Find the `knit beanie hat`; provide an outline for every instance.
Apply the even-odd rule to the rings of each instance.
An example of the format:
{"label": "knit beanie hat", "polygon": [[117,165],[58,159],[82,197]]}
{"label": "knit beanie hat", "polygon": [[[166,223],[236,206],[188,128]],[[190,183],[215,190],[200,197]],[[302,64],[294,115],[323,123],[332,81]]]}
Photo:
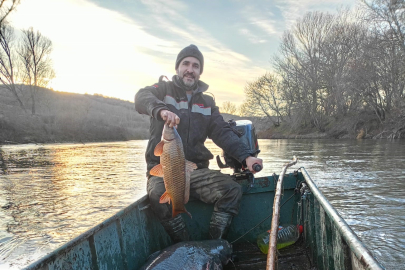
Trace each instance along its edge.
{"label": "knit beanie hat", "polygon": [[202,74],[203,70],[204,62],[204,58],[202,54],[199,50],[198,47],[192,44],[188,46],[181,50],[177,57],[175,67],[176,71],[177,70],[180,63],[184,58],[189,57],[194,57],[200,61],[200,74]]}

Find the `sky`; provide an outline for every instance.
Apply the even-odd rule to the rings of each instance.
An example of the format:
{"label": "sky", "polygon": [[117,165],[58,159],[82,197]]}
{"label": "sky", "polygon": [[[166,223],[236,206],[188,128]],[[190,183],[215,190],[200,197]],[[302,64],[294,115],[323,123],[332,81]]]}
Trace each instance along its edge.
{"label": "sky", "polygon": [[56,76],[49,86],[56,91],[96,94],[132,101],[137,91],[158,81],[159,75],[166,75],[170,80],[175,73],[175,60],[180,50],[191,44],[196,44],[204,56],[204,71],[200,79],[210,86],[208,91],[214,95],[218,106],[227,100],[238,106],[244,101],[244,88],[247,82],[252,82],[272,69],[272,60],[278,50],[283,32],[290,29],[299,18],[309,11],[320,11],[334,13],[340,8],[356,6],[356,0],[257,0],[253,1],[231,0],[216,1],[144,0],[22,0],[17,9],[7,19],[17,29],[25,29],[32,27],[52,41],[53,49],[51,56]]}

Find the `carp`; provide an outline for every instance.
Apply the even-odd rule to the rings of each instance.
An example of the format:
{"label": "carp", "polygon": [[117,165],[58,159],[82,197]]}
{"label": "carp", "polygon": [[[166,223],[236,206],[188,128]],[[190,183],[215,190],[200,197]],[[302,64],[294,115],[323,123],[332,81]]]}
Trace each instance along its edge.
{"label": "carp", "polygon": [[154,155],[160,156],[160,163],[151,169],[150,174],[156,176],[163,177],[165,188],[166,190],[161,197],[159,203],[172,203],[172,217],[174,217],[181,213],[187,213],[191,218],[191,214],[186,210],[185,205],[189,200],[190,192],[190,173],[197,168],[196,164],[185,159],[182,141],[176,129],[177,128],[172,128],[165,124],[162,133],[162,139],[156,146],[154,150]]}
{"label": "carp", "polygon": [[193,241],[185,242],[181,242],[166,248],[156,253],[152,254],[141,270],[187,270],[191,269],[195,270],[199,269],[210,270],[220,270],[231,260],[232,246],[228,241],[222,239],[218,239],[214,240]]}

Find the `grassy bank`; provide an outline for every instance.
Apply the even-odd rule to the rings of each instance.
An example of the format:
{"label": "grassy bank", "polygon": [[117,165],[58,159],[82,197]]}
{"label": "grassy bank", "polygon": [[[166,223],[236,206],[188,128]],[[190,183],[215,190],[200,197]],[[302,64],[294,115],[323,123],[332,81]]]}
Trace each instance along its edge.
{"label": "grassy bank", "polygon": [[32,143],[109,141],[140,139],[148,138],[149,117],[138,114],[134,109],[134,104],[130,102],[121,100],[94,95],[86,95],[52,91],[48,89],[39,89],[36,102],[36,112],[34,116],[30,111],[31,103],[27,89],[22,89],[21,96],[27,112],[22,109],[11,94],[5,89],[0,89],[0,143]]}
{"label": "grassy bank", "polygon": [[[27,87],[20,94],[26,110],[22,109],[10,92],[5,89],[0,88],[0,144],[27,143],[97,142],[104,141],[120,141],[142,139],[148,139],[149,131],[149,117],[138,113],[134,108],[134,103],[127,101],[95,95],[79,94],[60,92],[47,89],[39,89],[36,101],[36,112],[33,116],[30,109],[32,104]],[[249,119],[253,121],[258,131],[266,130],[269,125],[258,118],[252,117],[248,118],[224,114],[224,120],[230,120]]]}
{"label": "grassy bank", "polygon": [[[39,89],[36,101],[36,112],[34,116],[31,112],[31,99],[27,88],[23,88],[20,95],[26,109],[25,112],[8,90],[0,88],[0,144],[21,143],[83,142],[118,141],[141,139],[147,139],[149,132],[149,117],[136,112],[132,102],[96,95],[78,94],[54,91],[47,89]],[[293,129],[291,125],[286,122],[277,127],[269,123],[266,118],[252,117],[243,117],[227,114],[223,114],[225,121],[232,119],[236,120],[245,119],[251,120],[254,124],[259,138],[264,139],[311,139],[320,138],[324,139],[389,138],[393,136],[405,138],[405,113],[397,113],[395,118],[380,124],[372,114],[366,114],[347,117],[340,119],[332,119],[324,131],[320,132],[315,128],[303,128]]]}
{"label": "grassy bank", "polygon": [[263,139],[405,139],[405,109],[401,112],[390,115],[382,122],[377,118],[373,112],[347,116],[339,118],[334,118],[328,119],[328,123],[322,131],[315,127],[305,126],[297,127],[286,122],[282,123],[278,127],[272,126],[258,132],[258,136]]}

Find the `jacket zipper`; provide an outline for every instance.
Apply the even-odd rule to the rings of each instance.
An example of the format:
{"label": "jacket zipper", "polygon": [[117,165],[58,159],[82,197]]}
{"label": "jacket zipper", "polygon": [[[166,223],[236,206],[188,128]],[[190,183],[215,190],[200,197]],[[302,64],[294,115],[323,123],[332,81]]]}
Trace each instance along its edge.
{"label": "jacket zipper", "polygon": [[187,134],[186,151],[185,156],[187,156],[188,149],[189,145],[190,129],[191,125],[191,108],[194,95],[192,93],[188,106],[189,117],[188,124]]}

